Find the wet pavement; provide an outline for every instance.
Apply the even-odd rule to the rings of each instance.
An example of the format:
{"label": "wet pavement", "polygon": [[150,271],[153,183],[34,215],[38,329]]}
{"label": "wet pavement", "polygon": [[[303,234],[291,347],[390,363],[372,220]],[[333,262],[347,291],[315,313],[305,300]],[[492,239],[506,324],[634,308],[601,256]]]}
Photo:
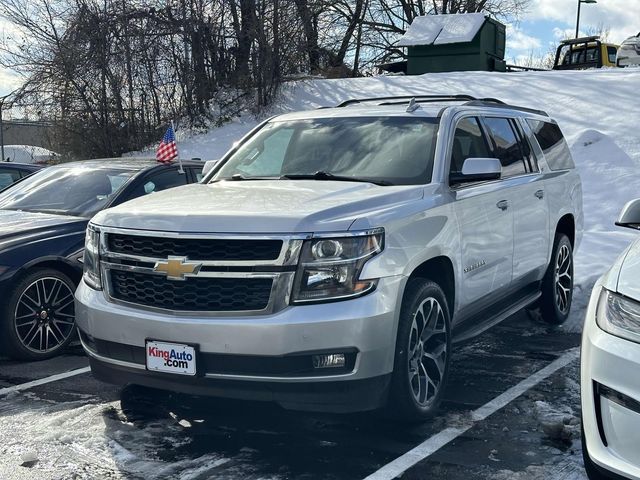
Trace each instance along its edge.
{"label": "wet pavement", "polygon": [[[77,479],[83,478],[276,479],[363,479],[447,427],[468,423],[473,410],[477,409],[579,345],[580,335],[541,324],[522,311],[474,340],[455,346],[451,374],[440,415],[419,426],[398,424],[378,414],[336,415],[291,412],[272,404],[194,397],[134,387],[121,389],[98,382],[86,373],[20,391],[0,395],[0,478]],[[407,469],[402,479],[584,479],[579,440],[579,364],[574,360],[422,461]],[[44,362],[24,364],[0,358],[0,392],[4,388],[87,366],[88,362],[77,345],[65,356]]]}

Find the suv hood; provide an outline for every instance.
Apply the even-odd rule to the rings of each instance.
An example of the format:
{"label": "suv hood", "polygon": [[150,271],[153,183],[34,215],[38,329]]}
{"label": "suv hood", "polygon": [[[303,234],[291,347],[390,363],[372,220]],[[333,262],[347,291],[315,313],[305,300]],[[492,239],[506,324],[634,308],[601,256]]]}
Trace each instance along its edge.
{"label": "suv hood", "polygon": [[256,180],[252,181],[225,181],[208,184],[195,184],[152,194],[101,212],[92,220],[93,224],[111,227],[179,232],[246,233],[303,233],[321,231],[346,231],[358,217],[371,215],[404,203],[418,200],[423,197],[424,187],[415,185],[386,187],[365,183],[307,180]]}
{"label": "suv hood", "polygon": [[634,299],[640,302],[640,240],[637,240],[630,246],[622,263],[621,264],[618,276],[617,291],[621,294]]}

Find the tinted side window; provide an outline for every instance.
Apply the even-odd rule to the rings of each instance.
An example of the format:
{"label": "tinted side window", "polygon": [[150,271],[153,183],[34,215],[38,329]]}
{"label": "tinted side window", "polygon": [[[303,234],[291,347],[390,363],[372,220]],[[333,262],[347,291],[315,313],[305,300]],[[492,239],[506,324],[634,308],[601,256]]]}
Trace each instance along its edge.
{"label": "tinted side window", "polygon": [[188,184],[187,173],[181,175],[176,168],[172,168],[148,176],[143,179],[142,185],[137,187],[135,191],[128,197],[128,200],[157,192],[179,186]]}
{"label": "tinted side window", "polygon": [[553,170],[559,170],[575,168],[568,146],[558,126],[553,123],[528,119],[527,121],[535,136],[538,143],[543,151],[546,160],[549,166]]}
{"label": "tinted side window", "polygon": [[19,171],[11,169],[2,169],[0,172],[0,190],[12,184],[20,179],[20,175]]}
{"label": "tinted side window", "polygon": [[608,59],[610,63],[615,64],[616,60],[617,50],[617,48],[612,46],[607,46]]}
{"label": "tinted side window", "polygon": [[488,146],[477,119],[472,117],[462,119],[457,125],[454,135],[451,160],[450,173],[461,173],[464,161],[468,158],[486,158],[490,157]]}
{"label": "tinted side window", "polygon": [[201,181],[203,177],[202,170],[203,167],[190,167],[189,170],[190,170],[192,174],[192,178],[194,182],[199,182]]}
{"label": "tinted side window", "polygon": [[532,150],[530,141],[527,137],[523,130],[521,125],[516,121],[512,119],[512,125],[515,129],[525,161],[525,165],[528,172],[532,172],[537,173],[540,171],[537,160]]}
{"label": "tinted side window", "polygon": [[512,121],[506,118],[502,118],[486,117],[484,121],[492,139],[494,147],[494,156],[499,159],[502,165],[502,178],[508,178],[526,173],[523,151],[513,128]]}

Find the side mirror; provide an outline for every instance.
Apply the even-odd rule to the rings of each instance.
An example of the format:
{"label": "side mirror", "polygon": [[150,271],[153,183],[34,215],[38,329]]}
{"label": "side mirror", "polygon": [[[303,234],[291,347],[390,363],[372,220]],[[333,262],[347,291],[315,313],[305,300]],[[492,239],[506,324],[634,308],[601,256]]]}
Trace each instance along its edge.
{"label": "side mirror", "polygon": [[461,173],[451,173],[450,182],[453,183],[460,183],[496,180],[500,179],[502,170],[501,162],[495,158],[468,158],[464,161]]}
{"label": "side mirror", "polygon": [[219,161],[220,160],[208,160],[210,161],[206,161],[203,167],[202,174],[203,178],[205,176],[212,171],[215,166]]}
{"label": "side mirror", "polygon": [[640,199],[636,199],[627,203],[623,209],[618,219],[615,223],[618,226],[630,228],[640,230]]}

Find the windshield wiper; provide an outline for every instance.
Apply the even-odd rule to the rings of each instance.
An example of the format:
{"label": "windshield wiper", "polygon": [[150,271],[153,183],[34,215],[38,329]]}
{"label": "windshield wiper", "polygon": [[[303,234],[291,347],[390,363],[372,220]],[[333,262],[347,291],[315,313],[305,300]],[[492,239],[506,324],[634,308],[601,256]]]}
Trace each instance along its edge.
{"label": "windshield wiper", "polygon": [[387,181],[374,179],[335,175],[331,173],[323,171],[318,171],[313,174],[287,174],[280,177],[281,179],[296,180],[303,180],[307,179],[314,180],[321,180],[344,181],[370,183],[382,186],[389,186],[393,185],[392,183]]}
{"label": "windshield wiper", "polygon": [[278,180],[281,178],[277,176],[245,176],[241,174],[237,173],[229,177],[225,177],[214,180],[209,183],[215,183],[223,180],[232,181],[243,181],[266,180]]}

